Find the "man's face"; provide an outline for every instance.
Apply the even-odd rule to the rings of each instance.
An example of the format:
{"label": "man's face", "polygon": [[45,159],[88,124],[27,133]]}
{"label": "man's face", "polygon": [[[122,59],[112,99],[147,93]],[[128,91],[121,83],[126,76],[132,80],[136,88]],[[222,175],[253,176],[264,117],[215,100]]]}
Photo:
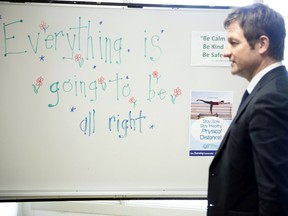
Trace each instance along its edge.
{"label": "man's face", "polygon": [[238,75],[243,77],[250,81],[252,78],[258,71],[259,64],[261,63],[261,57],[256,46],[253,50],[250,46],[244,35],[243,31],[238,22],[232,22],[227,29],[227,33],[228,45],[225,49],[224,54],[225,57],[228,57],[231,62],[231,73],[234,75]]}

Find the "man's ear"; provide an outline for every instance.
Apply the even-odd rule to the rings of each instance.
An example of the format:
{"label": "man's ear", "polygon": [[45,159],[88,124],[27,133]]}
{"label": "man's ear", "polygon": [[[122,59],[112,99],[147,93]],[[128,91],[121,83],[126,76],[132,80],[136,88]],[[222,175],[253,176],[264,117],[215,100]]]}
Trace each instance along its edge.
{"label": "man's ear", "polygon": [[268,37],[264,35],[262,35],[261,37],[260,35],[259,41],[257,43],[259,52],[262,54],[266,52],[267,52],[268,49],[270,44],[270,41]]}

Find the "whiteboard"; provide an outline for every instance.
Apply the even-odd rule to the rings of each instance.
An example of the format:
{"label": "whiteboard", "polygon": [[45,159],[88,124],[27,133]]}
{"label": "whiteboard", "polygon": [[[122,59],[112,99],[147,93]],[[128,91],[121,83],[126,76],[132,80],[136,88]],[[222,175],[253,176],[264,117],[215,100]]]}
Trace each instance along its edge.
{"label": "whiteboard", "polygon": [[0,199],[83,197],[107,198],[122,197],[206,197],[208,167],[213,157],[189,157],[189,130],[191,106],[190,95],[192,91],[232,91],[234,95],[233,110],[234,115],[242,93],[247,84],[244,80],[231,75],[229,66],[219,63],[212,64],[201,61],[192,62],[197,58],[201,60],[204,54],[201,48],[192,49],[193,35],[219,33],[224,31],[222,23],[229,9],[163,9],[109,8],[90,6],[73,6],[57,4],[22,4],[0,3],[1,24],[0,33],[0,101]]}

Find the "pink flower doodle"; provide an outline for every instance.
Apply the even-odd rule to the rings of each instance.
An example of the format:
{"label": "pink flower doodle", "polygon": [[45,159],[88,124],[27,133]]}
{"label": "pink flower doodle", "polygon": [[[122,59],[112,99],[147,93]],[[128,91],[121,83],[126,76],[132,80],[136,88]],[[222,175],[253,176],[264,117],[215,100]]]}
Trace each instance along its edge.
{"label": "pink flower doodle", "polygon": [[42,31],[43,29],[45,33],[47,31],[45,30],[49,27],[45,21],[43,21],[39,24],[39,27]]}
{"label": "pink flower doodle", "polygon": [[181,89],[178,87],[175,89],[174,90],[173,96],[174,95],[176,97],[180,96],[182,93]]}
{"label": "pink flower doodle", "polygon": [[41,76],[36,79],[36,84],[32,84],[33,89],[36,94],[38,94],[39,89],[43,84],[44,78]]}
{"label": "pink flower doodle", "polygon": [[102,89],[102,90],[106,90],[107,85],[105,81],[105,79],[102,75],[99,79],[98,77],[98,84],[101,85]]}
{"label": "pink flower doodle", "polygon": [[133,97],[132,96],[129,100],[130,103],[133,104],[134,108],[136,107],[136,102],[137,102],[135,98]]}
{"label": "pink flower doodle", "polygon": [[98,77],[98,84],[102,84],[106,81],[103,80],[105,80],[103,76],[102,75],[99,79]]}
{"label": "pink flower doodle", "polygon": [[152,74],[153,78],[157,79],[157,83],[158,83],[158,79],[159,80],[161,76],[158,71],[153,71]]}
{"label": "pink flower doodle", "polygon": [[41,76],[37,78],[36,81],[36,86],[40,87],[41,86],[43,85],[44,78]]}
{"label": "pink flower doodle", "polygon": [[158,71],[154,71],[152,74],[152,75],[154,78],[158,78],[159,74],[159,72]]}
{"label": "pink flower doodle", "polygon": [[84,60],[81,55],[82,54],[76,54],[74,57],[74,59],[77,63],[78,61],[79,67],[82,67],[84,62]]}
{"label": "pink flower doodle", "polygon": [[171,96],[172,103],[175,104],[176,98],[180,96],[182,93],[181,89],[178,87],[173,90],[173,95],[169,95]]}
{"label": "pink flower doodle", "polygon": [[79,62],[81,59],[81,54],[77,54],[74,56],[74,60],[77,62]]}

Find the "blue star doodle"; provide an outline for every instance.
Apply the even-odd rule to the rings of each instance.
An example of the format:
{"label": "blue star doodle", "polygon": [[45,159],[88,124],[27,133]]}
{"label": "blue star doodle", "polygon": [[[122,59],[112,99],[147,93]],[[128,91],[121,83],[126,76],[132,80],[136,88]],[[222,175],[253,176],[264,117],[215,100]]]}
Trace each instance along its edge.
{"label": "blue star doodle", "polygon": [[76,107],[71,107],[71,108],[70,112],[74,112],[76,109]]}
{"label": "blue star doodle", "polygon": [[45,56],[41,55],[39,58],[40,61],[44,61],[45,60]]}

